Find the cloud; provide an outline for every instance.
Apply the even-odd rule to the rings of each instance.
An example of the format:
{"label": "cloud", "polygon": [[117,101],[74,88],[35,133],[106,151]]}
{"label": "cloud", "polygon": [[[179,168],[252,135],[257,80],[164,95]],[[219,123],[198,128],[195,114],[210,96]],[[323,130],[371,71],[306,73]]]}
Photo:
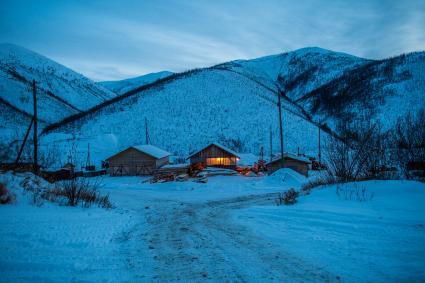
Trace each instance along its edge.
{"label": "cloud", "polygon": [[120,79],[163,70],[180,71],[196,67],[208,66],[230,60],[251,58],[284,52],[308,46],[317,46],[369,58],[383,58],[406,52],[425,49],[425,1],[367,0],[333,1],[331,5],[328,0],[311,0],[299,1],[279,0],[257,1],[253,0],[179,1],[160,0],[156,1],[59,1],[41,0],[28,6],[24,0],[10,1],[0,8],[0,33],[5,41],[20,44],[54,59],[94,79]]}

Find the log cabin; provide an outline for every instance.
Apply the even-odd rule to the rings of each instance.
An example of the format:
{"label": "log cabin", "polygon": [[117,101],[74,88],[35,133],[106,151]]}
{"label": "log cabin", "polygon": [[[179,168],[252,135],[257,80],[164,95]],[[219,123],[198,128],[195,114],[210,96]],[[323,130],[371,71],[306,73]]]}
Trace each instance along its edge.
{"label": "log cabin", "polygon": [[153,171],[169,163],[169,159],[170,153],[152,145],[140,145],[136,146],[132,146],[106,159],[109,163],[109,167],[108,171],[111,176],[134,176],[151,175]]}
{"label": "log cabin", "polygon": [[266,167],[269,174],[271,174],[279,169],[284,168],[289,168],[307,177],[308,175],[308,171],[310,168],[311,161],[307,158],[305,157],[287,153],[284,153],[283,164],[280,157],[275,159],[274,159],[266,164]]}
{"label": "log cabin", "polygon": [[207,146],[193,153],[186,158],[190,160],[190,164],[196,164],[200,163],[205,166],[213,167],[217,167],[231,169],[236,169],[237,163],[239,157],[237,153],[230,149],[224,146],[217,143],[212,143]]}

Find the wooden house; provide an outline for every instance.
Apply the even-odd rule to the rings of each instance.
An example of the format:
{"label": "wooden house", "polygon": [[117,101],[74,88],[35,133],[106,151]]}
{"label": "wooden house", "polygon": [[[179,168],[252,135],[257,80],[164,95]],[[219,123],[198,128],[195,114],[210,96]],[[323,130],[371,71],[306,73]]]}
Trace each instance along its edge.
{"label": "wooden house", "polygon": [[225,168],[232,169],[236,169],[237,162],[239,158],[238,154],[232,150],[227,148],[224,146],[217,143],[212,143],[207,146],[193,153],[186,158],[190,160],[190,164],[197,164],[199,163],[205,166]]}
{"label": "wooden house", "polygon": [[152,145],[139,145],[130,147],[106,159],[109,163],[109,168],[108,168],[110,176],[127,176],[150,175],[154,172],[153,171],[169,163],[169,159],[170,153]]}
{"label": "wooden house", "polygon": [[308,175],[308,171],[310,168],[311,161],[308,158],[301,156],[286,153],[285,152],[283,160],[283,164],[281,161],[281,157],[277,158],[266,164],[267,170],[270,174],[282,168],[289,168],[307,177]]}

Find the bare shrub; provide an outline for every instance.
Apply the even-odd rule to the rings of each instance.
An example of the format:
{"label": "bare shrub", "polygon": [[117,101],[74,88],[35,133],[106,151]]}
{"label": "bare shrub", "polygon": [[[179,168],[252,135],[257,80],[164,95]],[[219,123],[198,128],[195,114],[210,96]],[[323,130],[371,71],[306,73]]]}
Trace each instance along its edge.
{"label": "bare shrub", "polygon": [[362,179],[375,178],[379,178],[382,168],[386,166],[386,146],[387,134],[381,132],[381,126],[377,123],[366,123],[362,124],[358,124],[348,127],[346,123],[338,126],[339,137],[331,138],[327,145],[325,152],[325,156],[327,168],[327,173],[334,178],[336,183],[355,181]]}
{"label": "bare shrub", "polygon": [[42,188],[42,182],[41,178],[31,174],[28,174],[28,175],[24,177],[24,179],[21,183],[21,185],[24,189],[25,191],[32,192],[40,191]]}
{"label": "bare shrub", "polygon": [[54,189],[48,190],[44,193],[44,198],[51,201],[60,202],[65,199],[65,204],[69,206],[75,206],[80,204],[85,207],[89,207],[93,204],[97,204],[99,207],[106,208],[113,208],[112,204],[109,200],[109,195],[104,195],[100,194],[98,190],[101,186],[101,182],[97,179],[95,181],[91,181],[86,178],[76,178],[59,182],[58,182]]}
{"label": "bare shrub", "polygon": [[11,204],[15,202],[16,201],[16,197],[14,193],[10,192],[7,188],[5,184],[1,183],[0,184],[0,204]]}
{"label": "bare shrub", "polygon": [[299,192],[296,191],[292,188],[287,191],[283,193],[279,193],[277,198],[275,200],[277,206],[284,204],[287,205],[292,205],[296,203],[297,201],[297,197],[299,196]]}
{"label": "bare shrub", "polygon": [[16,157],[19,150],[18,145],[17,143],[9,143],[11,144],[1,141],[0,142],[0,163],[6,162],[10,162],[12,161],[11,157]]}
{"label": "bare shrub", "polygon": [[397,124],[392,137],[392,141],[395,146],[395,154],[392,155],[394,161],[407,179],[415,179],[416,176],[425,176],[425,108],[422,108],[415,116],[408,112],[408,115],[398,120]]}
{"label": "bare shrub", "polygon": [[336,183],[336,179],[331,175],[330,174],[326,174],[314,179],[313,179],[302,185],[301,189],[304,194],[309,194],[310,192],[313,188],[322,186],[327,185],[334,184]]}
{"label": "bare shrub", "polygon": [[21,183],[21,185],[26,193],[27,192],[28,192],[32,194],[32,203],[37,206],[39,207],[43,205],[44,201],[43,194],[46,189],[49,189],[43,183],[42,179],[34,175],[30,174],[28,174]]}
{"label": "bare shrub", "polygon": [[369,193],[366,188],[365,186],[361,185],[360,186],[356,183],[354,183],[354,187],[346,187],[340,184],[336,184],[336,192],[337,196],[341,199],[348,200],[355,200],[360,202],[369,201],[373,199],[374,197],[374,193]]}

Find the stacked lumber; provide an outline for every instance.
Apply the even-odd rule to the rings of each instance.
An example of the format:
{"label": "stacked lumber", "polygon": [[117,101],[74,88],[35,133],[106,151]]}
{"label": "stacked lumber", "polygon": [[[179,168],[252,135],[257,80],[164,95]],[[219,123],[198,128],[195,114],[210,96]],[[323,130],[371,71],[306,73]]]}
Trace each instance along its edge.
{"label": "stacked lumber", "polygon": [[159,174],[155,174],[150,180],[150,183],[160,183],[174,181],[176,177],[173,173],[157,173]]}

